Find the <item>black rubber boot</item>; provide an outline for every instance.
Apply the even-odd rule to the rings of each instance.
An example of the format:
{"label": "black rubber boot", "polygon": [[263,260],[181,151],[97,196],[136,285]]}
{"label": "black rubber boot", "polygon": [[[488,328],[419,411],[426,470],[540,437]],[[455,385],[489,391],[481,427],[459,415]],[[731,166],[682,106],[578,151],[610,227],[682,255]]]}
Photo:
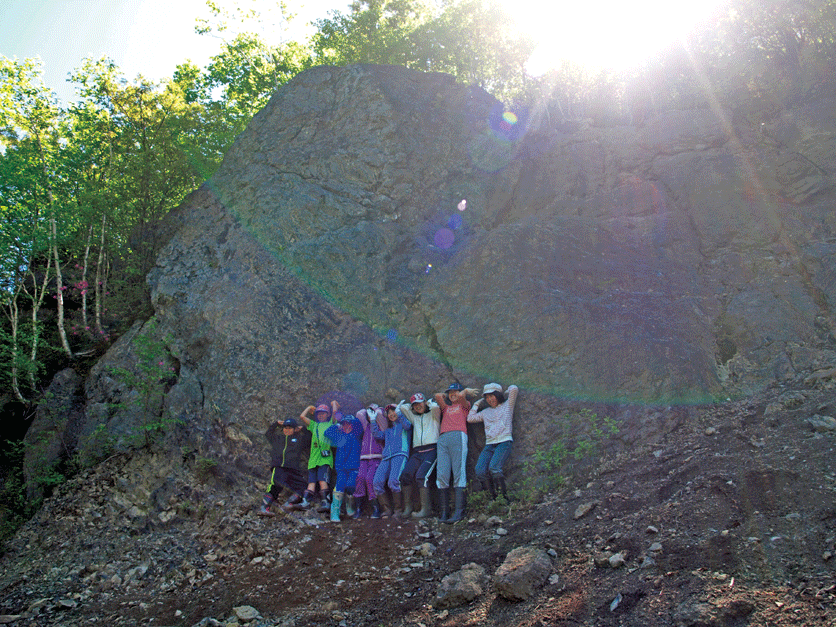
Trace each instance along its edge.
{"label": "black rubber boot", "polygon": [[493,483],[499,491],[500,494],[508,501],[507,487],[504,475],[492,475]]}
{"label": "black rubber boot", "polygon": [[442,523],[447,522],[450,516],[450,490],[448,487],[443,489],[439,489],[440,509],[440,514],[439,519]]}
{"label": "black rubber boot", "polygon": [[379,497],[373,501],[373,510],[371,516],[372,519],[379,519],[382,517],[380,501]]}
{"label": "black rubber boot", "polygon": [[449,524],[453,524],[460,521],[464,518],[465,506],[465,488],[454,488],[455,500],[455,509],[453,513],[446,521]]}
{"label": "black rubber boot", "polygon": [[362,517],[362,511],[366,498],[364,497],[356,497],[355,501],[355,505],[354,512],[351,516],[355,519],[358,519]]}

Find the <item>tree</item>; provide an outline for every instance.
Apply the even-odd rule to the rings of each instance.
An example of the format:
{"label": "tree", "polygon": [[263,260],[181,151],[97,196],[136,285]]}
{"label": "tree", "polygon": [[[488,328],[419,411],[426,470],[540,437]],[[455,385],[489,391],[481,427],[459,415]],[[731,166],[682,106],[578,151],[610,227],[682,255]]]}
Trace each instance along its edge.
{"label": "tree", "polygon": [[[2,226],[3,305],[11,330],[7,339],[10,358],[10,378],[13,391],[18,400],[24,400],[20,387],[20,371],[24,368],[33,387],[40,343],[39,313],[50,278],[50,268],[54,274],[57,309],[57,329],[64,352],[72,357],[64,326],[64,306],[60,251],[63,238],[73,222],[67,211],[65,178],[61,168],[61,154],[64,148],[65,118],[57,106],[54,94],[43,85],[40,62],[30,59],[19,61],[3,57],[0,61],[0,135],[3,145],[2,160],[3,180],[0,203],[5,217]],[[31,346],[28,363],[23,357],[20,319],[23,294],[29,298],[31,310],[31,328],[27,338]]]}
{"label": "tree", "polygon": [[533,42],[514,28],[514,23],[501,3],[495,0],[446,0],[438,11],[423,0],[358,0],[352,3],[349,13],[332,12],[331,18],[316,21],[318,30],[312,41],[317,62],[335,65],[358,63],[398,64],[415,69],[450,73],[463,82],[480,86],[503,101],[519,101],[531,96],[533,84],[525,72],[525,63],[533,50]]}

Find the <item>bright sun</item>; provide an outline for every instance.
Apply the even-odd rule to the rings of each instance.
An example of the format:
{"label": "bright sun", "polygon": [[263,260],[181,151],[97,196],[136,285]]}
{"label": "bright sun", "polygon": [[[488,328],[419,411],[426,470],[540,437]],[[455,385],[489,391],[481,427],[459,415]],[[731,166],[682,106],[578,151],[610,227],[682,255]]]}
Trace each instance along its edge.
{"label": "bright sun", "polygon": [[540,75],[568,60],[592,70],[603,69],[622,70],[643,60],[682,37],[699,22],[707,19],[725,0],[694,0],[690,2],[679,0],[591,0],[583,1],[515,0],[509,7],[522,31],[530,34],[539,45],[526,66],[531,75]]}

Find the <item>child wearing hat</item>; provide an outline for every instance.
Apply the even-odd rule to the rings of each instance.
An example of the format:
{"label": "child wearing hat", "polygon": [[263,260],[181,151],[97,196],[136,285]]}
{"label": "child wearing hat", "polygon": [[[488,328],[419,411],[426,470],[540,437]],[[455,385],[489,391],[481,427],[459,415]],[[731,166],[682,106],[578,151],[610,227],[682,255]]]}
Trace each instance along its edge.
{"label": "child wearing hat", "polygon": [[[364,429],[361,423],[355,416],[349,414],[340,416],[338,423],[329,427],[325,430],[325,435],[336,448],[336,458],[335,462],[336,476],[330,511],[330,521],[335,522],[340,522],[340,511],[344,494],[349,496],[353,494],[357,480]],[[346,512],[350,515],[354,512]]]}
{"label": "child wearing hat", "polygon": [[484,386],[483,398],[474,403],[469,412],[467,419],[469,423],[484,422],[486,442],[477,460],[475,471],[478,479],[491,493],[492,498],[496,498],[498,489],[507,501],[507,491],[504,473],[504,466],[510,455],[513,441],[512,434],[512,419],[519,388],[515,385],[509,385],[506,397],[501,385],[492,382]]}
{"label": "child wearing hat", "polygon": [[[471,406],[466,395],[477,395],[477,390],[463,387],[460,383],[455,382],[450,385],[445,393],[436,393],[434,397],[441,410],[441,417],[437,450],[437,471],[436,482],[440,492],[441,522],[456,523],[464,518],[465,502],[465,491],[467,483],[466,464],[468,447],[467,418]],[[450,499],[451,477],[454,492],[455,508],[451,515],[450,511]]]}
{"label": "child wearing hat", "polygon": [[[384,441],[382,458],[374,477],[374,487],[377,497],[383,508],[382,517],[402,516],[400,477],[408,456],[410,443],[408,432],[412,429],[412,425],[406,417],[398,410],[394,404],[388,404],[384,411],[389,425],[382,433],[377,423],[372,422],[372,429],[378,437],[382,436]],[[388,484],[394,503],[389,500],[386,490]]]}
{"label": "child wearing hat", "polygon": [[283,507],[289,508],[300,502],[306,485],[300,469],[303,455],[306,445],[305,440],[300,433],[301,429],[296,420],[291,417],[283,421],[277,420],[268,426],[265,436],[271,446],[271,468],[270,483],[263,499],[259,514],[265,516],[273,516],[270,507],[278,498],[283,488],[291,489],[293,494]]}
{"label": "child wearing hat", "polygon": [[339,403],[334,399],[330,406],[323,404],[318,406],[308,405],[299,417],[311,434],[310,454],[308,464],[308,483],[301,503],[302,507],[309,508],[312,504],[316,488],[320,489],[321,502],[316,511],[325,512],[330,510],[329,495],[330,473],[334,466],[334,458],[331,452],[332,444],[325,435],[325,430],[342,414],[338,414]]}
{"label": "child wearing hat", "polygon": [[[431,503],[429,483],[429,477],[436,464],[437,450],[437,443],[439,435],[440,409],[437,403],[426,400],[423,394],[417,392],[409,399],[409,403],[401,401],[397,409],[412,423],[412,450],[400,478],[404,501],[403,517],[411,515],[416,518],[425,518],[431,514]],[[418,483],[421,505],[420,511],[412,512],[413,486]]]}

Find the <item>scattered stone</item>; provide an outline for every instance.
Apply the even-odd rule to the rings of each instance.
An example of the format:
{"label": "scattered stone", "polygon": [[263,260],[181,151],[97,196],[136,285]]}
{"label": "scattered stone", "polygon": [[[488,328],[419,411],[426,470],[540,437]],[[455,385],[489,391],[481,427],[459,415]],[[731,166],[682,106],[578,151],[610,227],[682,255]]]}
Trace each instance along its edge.
{"label": "scattered stone", "polygon": [[504,528],[500,527],[494,532],[499,536],[504,536],[508,535],[508,531]]}
{"label": "scattered stone", "polygon": [[716,434],[718,430],[714,427],[709,427],[705,429],[704,434],[707,436],[711,436]]}
{"label": "scattered stone", "polygon": [[646,532],[646,533],[651,534],[659,534],[659,529],[655,526],[651,525],[647,527]]}
{"label": "scattered stone", "polygon": [[250,622],[258,618],[259,618],[259,613],[254,607],[247,605],[241,606],[233,607],[233,611],[237,619],[244,622]]}
{"label": "scattered stone", "polygon": [[551,585],[557,585],[559,582],[560,578],[558,574],[553,574],[549,576],[548,583]]}
{"label": "scattered stone", "polygon": [[491,516],[485,521],[485,525],[489,527],[499,527],[502,523],[502,519],[497,516]]}
{"label": "scattered stone", "polygon": [[503,563],[497,570],[494,576],[494,585],[498,594],[507,600],[521,601],[528,600],[535,593],[536,589],[543,585],[551,572],[552,564],[548,556],[543,550],[532,547],[518,547],[510,552]]}
{"label": "scattered stone", "polygon": [[0,615],[0,625],[9,624],[19,620],[22,618],[22,615]]}
{"label": "scattered stone", "polygon": [[655,566],[656,562],[652,557],[648,556],[644,556],[642,560],[639,565],[639,568],[642,569],[649,568]]}
{"label": "scattered stone", "polygon": [[609,562],[610,557],[612,557],[612,553],[607,551],[603,552],[597,553],[593,556],[593,560],[596,566],[600,568],[608,567],[610,565]]}
{"label": "scattered stone", "polygon": [[663,548],[661,543],[657,542],[655,542],[649,547],[649,551],[652,553],[656,553],[661,552]]}
{"label": "scattered stone", "polygon": [[814,431],[821,433],[836,431],[836,418],[817,414],[807,419],[808,424],[812,427]]}
{"label": "scattered stone", "polygon": [[626,557],[624,552],[620,552],[609,556],[608,563],[611,568],[618,568],[624,565],[626,561]]}
{"label": "scattered stone", "polygon": [[824,561],[828,561],[833,558],[833,553],[830,551],[825,551],[822,555],[823,562]]}
{"label": "scattered stone", "polygon": [[577,507],[574,513],[574,519],[580,519],[591,511],[596,507],[597,503],[593,501],[582,504]]}
{"label": "scattered stone", "polygon": [[483,594],[483,585],[486,579],[485,568],[472,562],[462,567],[459,571],[447,575],[442,580],[433,602],[433,607],[440,608],[458,607],[467,603]]}

